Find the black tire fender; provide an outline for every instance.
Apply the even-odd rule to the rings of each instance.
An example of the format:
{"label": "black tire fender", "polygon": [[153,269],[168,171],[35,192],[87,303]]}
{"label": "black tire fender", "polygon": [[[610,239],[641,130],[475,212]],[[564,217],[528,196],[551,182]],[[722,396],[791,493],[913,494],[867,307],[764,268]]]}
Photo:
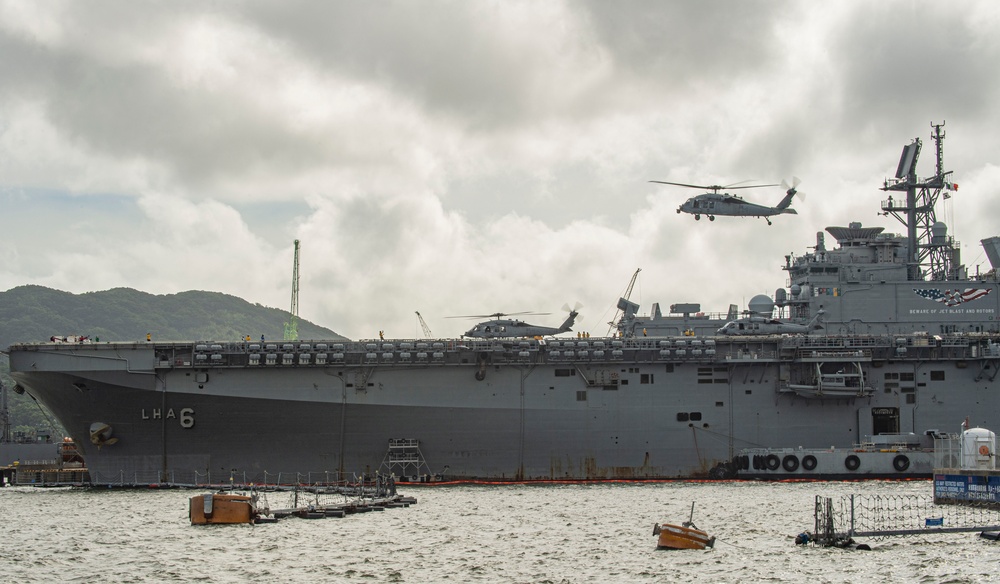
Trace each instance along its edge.
{"label": "black tire fender", "polygon": [[860,460],[858,456],[852,454],[846,457],[844,462],[845,466],[848,470],[853,471],[857,470],[860,466]]}
{"label": "black tire fender", "polygon": [[907,470],[910,465],[910,460],[906,455],[900,454],[893,459],[893,466],[895,470],[899,472],[903,472]]}
{"label": "black tire fender", "polygon": [[765,459],[764,463],[766,468],[769,470],[777,470],[781,464],[781,461],[777,455],[773,454],[769,454]]}
{"label": "black tire fender", "polygon": [[804,470],[811,471],[815,469],[817,465],[817,461],[816,457],[810,454],[803,457],[802,462],[802,466]]}
{"label": "black tire fender", "polygon": [[782,461],[782,467],[788,472],[793,472],[797,470],[799,466],[799,462],[798,458],[794,455],[786,455]]}

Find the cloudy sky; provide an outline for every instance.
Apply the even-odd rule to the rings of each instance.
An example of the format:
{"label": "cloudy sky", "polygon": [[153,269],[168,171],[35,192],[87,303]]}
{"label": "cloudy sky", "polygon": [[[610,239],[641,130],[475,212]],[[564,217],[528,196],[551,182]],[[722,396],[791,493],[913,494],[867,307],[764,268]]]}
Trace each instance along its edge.
{"label": "cloudy sky", "polygon": [[[902,146],[919,136],[925,143],[918,173],[932,174],[934,158],[930,123],[946,121],[945,163],[961,190],[937,212],[960,242],[967,265],[987,264],[978,240],[1000,233],[1000,74],[1000,6],[993,0],[978,2],[583,1],[273,2],[0,1],[0,290],[33,283],[78,293],[127,286],[159,295],[194,289],[227,293],[286,310],[290,303],[293,239],[302,240],[300,316],[353,338],[418,336],[417,310],[437,336],[459,335],[473,323],[447,316],[520,311],[551,312],[532,320],[558,325],[563,304],[583,304],[581,329],[602,335],[634,270],[643,268],[632,296],[647,313],[652,303],[699,302],[710,312],[784,286],[783,255],[806,252],[824,227],[856,221],[903,231],[894,218],[878,216],[882,180],[894,173]],[[798,215],[773,220],[721,218],[712,223],[674,212],[692,190],[648,183],[650,179],[702,184],[777,181],[801,177]],[[774,205],[783,194],[779,187],[742,191],[747,198]]]}

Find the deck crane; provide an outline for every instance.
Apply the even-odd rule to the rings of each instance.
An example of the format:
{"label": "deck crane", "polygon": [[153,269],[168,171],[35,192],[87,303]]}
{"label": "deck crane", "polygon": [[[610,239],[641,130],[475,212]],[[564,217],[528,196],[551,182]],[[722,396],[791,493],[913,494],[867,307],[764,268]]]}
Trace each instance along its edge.
{"label": "deck crane", "polygon": [[432,333],[419,311],[414,311],[417,317],[420,325],[422,329],[423,334],[425,338],[432,338]]}
{"label": "deck crane", "polygon": [[296,239],[294,243],[293,269],[290,314],[289,322],[285,323],[284,334],[284,340],[289,340],[293,341],[298,340],[298,333],[297,329],[299,308],[298,307],[299,277],[299,254],[300,242]]}
{"label": "deck crane", "polygon": [[[638,276],[641,271],[641,268],[636,268],[638,269],[634,272],[622,298],[626,304],[628,303]],[[623,306],[621,299],[620,301],[614,317],[609,323],[608,335],[610,336],[612,330],[619,324],[619,313],[624,317],[622,305]]]}

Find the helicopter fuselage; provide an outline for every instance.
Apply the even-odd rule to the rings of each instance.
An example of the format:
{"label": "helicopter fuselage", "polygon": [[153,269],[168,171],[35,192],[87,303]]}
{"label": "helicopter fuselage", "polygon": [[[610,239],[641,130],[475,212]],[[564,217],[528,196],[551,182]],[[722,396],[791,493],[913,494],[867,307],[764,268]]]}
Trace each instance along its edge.
{"label": "helicopter fuselage", "polygon": [[795,209],[774,207],[748,202],[738,196],[726,193],[707,193],[690,198],[676,209],[678,213],[686,213],[694,215],[696,219],[700,219],[701,215],[705,215],[711,220],[718,216],[767,217],[781,214],[796,213]]}
{"label": "helicopter fuselage", "polygon": [[568,318],[558,327],[549,327],[532,325],[516,319],[497,319],[481,322],[465,333],[462,337],[481,338],[531,338],[555,335],[570,331],[578,314],[575,310],[570,312]]}

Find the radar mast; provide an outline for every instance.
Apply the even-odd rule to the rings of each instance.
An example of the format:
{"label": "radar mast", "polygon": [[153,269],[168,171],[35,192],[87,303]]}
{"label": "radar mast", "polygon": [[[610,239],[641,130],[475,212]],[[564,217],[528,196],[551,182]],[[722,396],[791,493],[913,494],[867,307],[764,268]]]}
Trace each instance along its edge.
{"label": "radar mast", "polygon": [[[932,124],[933,131],[931,136],[936,146],[936,168],[933,177],[919,179],[916,174],[916,166],[922,144],[920,137],[904,147],[894,179],[886,179],[882,190],[906,192],[905,200],[894,199],[891,195],[882,204],[882,214],[893,216],[907,228],[907,276],[909,280],[925,280],[928,276],[932,280],[955,280],[965,278],[965,269],[961,264],[959,247],[953,237],[947,235],[947,227],[936,219],[935,204],[943,191],[957,191],[957,186],[947,180],[952,171],[944,171],[943,158],[944,123]],[[947,200],[951,195],[945,192],[943,196]]]}

